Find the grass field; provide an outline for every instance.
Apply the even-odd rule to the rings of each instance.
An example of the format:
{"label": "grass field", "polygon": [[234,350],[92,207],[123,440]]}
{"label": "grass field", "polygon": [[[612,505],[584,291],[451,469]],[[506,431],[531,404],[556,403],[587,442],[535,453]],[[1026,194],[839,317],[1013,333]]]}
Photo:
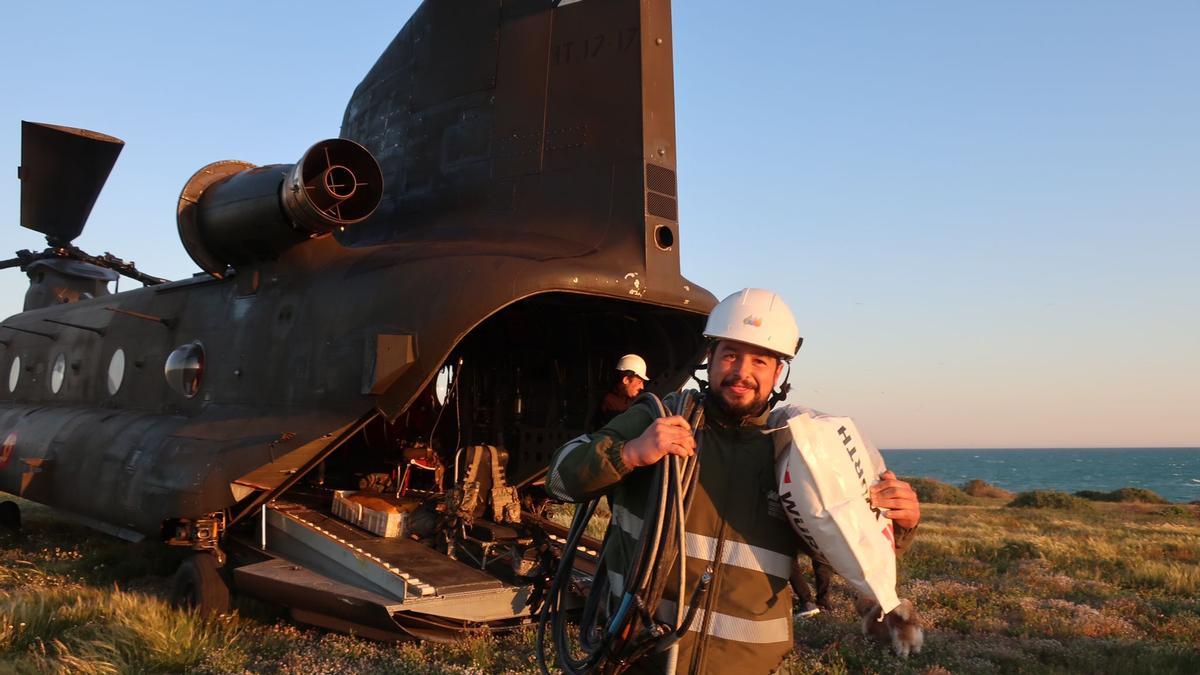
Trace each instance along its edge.
{"label": "grass field", "polygon": [[[835,611],[796,621],[796,647],[783,672],[873,673],[1200,673],[1200,506],[1062,501],[1066,508],[1013,508],[1003,499],[971,498],[972,504],[925,504],[918,540],[901,563],[900,595],[914,600],[928,627],[925,651],[902,661],[860,636],[846,585],[835,581]],[[129,545],[61,520],[45,509],[22,501],[25,526],[20,533],[0,532],[0,672],[129,673],[156,672],[248,673],[536,673],[532,630],[501,637],[483,637],[452,645],[378,643],[296,626],[276,609],[242,598],[234,614],[208,620],[169,608],[165,602],[180,552],[153,545]]]}

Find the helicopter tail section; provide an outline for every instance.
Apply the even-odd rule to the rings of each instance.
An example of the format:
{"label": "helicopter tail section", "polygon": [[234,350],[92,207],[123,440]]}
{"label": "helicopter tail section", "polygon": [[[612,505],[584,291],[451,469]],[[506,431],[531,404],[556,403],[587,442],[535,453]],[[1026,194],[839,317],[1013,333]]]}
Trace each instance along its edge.
{"label": "helicopter tail section", "polygon": [[353,246],[390,242],[465,241],[512,241],[544,258],[595,255],[667,283],[678,279],[678,224],[670,6],[666,0],[520,0],[429,0],[420,7],[356,89],[345,111],[341,134],[366,146],[385,168],[385,195],[373,219],[338,238]]}

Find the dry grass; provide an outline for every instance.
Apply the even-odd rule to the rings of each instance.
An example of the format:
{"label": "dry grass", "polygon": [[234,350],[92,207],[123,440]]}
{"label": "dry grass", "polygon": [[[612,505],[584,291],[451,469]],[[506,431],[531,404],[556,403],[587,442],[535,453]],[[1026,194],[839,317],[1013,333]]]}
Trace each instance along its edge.
{"label": "dry grass", "polygon": [[81,673],[178,672],[200,663],[207,654],[220,651],[237,642],[241,630],[235,622],[206,620],[173,610],[160,599],[116,589],[68,588],[32,589],[4,596],[0,601],[0,649],[5,656],[4,662],[18,672],[52,672],[64,670]]}
{"label": "dry grass", "polygon": [[[834,581],[835,611],[796,621],[796,648],[783,670],[790,673],[1197,673],[1200,667],[1200,508],[1096,503],[1090,511],[1003,507],[1000,502],[989,505],[925,505],[919,539],[902,563],[901,595],[914,599],[928,627],[926,650],[903,662],[860,637],[845,583]],[[243,599],[236,614],[209,621],[164,605],[168,574],[178,560],[178,553],[150,545],[131,546],[60,521],[41,508],[25,503],[26,529],[20,534],[0,533],[0,673],[123,673],[164,672],[321,674],[351,672],[394,673],[535,673],[532,632],[467,640],[454,645],[378,643],[296,626],[271,609]]]}

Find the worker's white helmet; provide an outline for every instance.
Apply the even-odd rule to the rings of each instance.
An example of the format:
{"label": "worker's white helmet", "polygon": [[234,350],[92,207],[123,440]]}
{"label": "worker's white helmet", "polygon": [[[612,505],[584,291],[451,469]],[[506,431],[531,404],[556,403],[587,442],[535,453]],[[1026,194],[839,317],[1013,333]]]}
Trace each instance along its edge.
{"label": "worker's white helmet", "polygon": [[616,371],[630,371],[644,381],[648,382],[647,369],[647,364],[643,358],[635,354],[627,354],[619,359],[616,366]]}
{"label": "worker's white helmet", "polygon": [[714,340],[728,339],[760,347],[773,352],[781,358],[787,360],[795,356],[802,342],[794,316],[782,299],[774,292],[762,289],[747,288],[730,295],[719,303],[710,314],[703,335]]}

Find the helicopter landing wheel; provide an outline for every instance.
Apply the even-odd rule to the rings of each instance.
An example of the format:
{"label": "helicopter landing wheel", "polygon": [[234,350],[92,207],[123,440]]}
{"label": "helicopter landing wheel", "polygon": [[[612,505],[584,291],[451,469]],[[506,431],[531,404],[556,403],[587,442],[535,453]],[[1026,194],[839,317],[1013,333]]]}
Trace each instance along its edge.
{"label": "helicopter landing wheel", "polygon": [[205,615],[216,615],[228,613],[231,607],[231,594],[229,586],[215,557],[205,552],[191,556],[182,563],[175,574],[171,602],[173,606],[186,609],[194,609]]}
{"label": "helicopter landing wheel", "polygon": [[0,503],[0,527],[12,531],[20,530],[21,525],[21,518],[20,507],[14,501],[4,501]]}

